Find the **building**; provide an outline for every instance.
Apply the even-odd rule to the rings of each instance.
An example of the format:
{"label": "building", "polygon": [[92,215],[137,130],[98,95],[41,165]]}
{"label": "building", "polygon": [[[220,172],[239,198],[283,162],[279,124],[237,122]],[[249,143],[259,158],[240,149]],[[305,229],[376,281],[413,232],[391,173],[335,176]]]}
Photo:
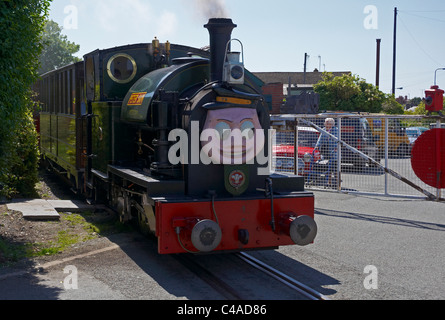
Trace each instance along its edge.
{"label": "building", "polygon": [[[264,82],[263,93],[266,97],[271,107],[271,114],[296,113],[311,113],[310,110],[314,110],[318,108],[317,95],[314,94],[313,90],[313,86],[321,81],[323,73],[316,70],[312,72],[253,72],[253,74]],[[289,97],[287,96],[293,96],[297,104],[292,104],[292,106],[283,107],[283,101]],[[345,74],[351,74],[350,70],[345,72],[331,72],[335,76],[341,76]],[[291,87],[291,91],[289,95],[289,83]],[[302,112],[298,111],[305,110]]]}

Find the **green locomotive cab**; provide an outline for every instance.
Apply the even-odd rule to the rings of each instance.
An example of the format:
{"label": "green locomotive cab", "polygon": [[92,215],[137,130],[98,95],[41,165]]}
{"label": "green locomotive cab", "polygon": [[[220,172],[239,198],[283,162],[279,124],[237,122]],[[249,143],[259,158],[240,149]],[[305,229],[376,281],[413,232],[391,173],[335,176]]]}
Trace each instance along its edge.
{"label": "green locomotive cab", "polygon": [[[154,110],[154,102],[161,89],[167,92],[173,91],[178,92],[179,98],[184,98],[189,93],[193,94],[199,88],[206,84],[209,80],[209,63],[208,59],[198,58],[185,58],[183,59],[175,59],[172,66],[156,70],[144,76],[136,82],[134,86],[129,91],[124,99],[121,117],[122,121],[130,123],[138,123],[152,128],[157,126],[156,116],[157,110]],[[170,110],[169,119],[174,116]]]}

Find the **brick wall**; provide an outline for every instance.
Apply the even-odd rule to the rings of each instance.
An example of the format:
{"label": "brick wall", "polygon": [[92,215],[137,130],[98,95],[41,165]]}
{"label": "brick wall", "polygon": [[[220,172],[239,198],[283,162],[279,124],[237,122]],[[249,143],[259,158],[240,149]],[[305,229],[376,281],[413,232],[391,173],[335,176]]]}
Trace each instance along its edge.
{"label": "brick wall", "polygon": [[262,87],[263,95],[267,96],[271,96],[272,111],[271,109],[270,111],[271,114],[280,114],[280,108],[282,104],[284,96],[283,93],[283,84],[281,83],[269,83],[271,84],[267,84]]}

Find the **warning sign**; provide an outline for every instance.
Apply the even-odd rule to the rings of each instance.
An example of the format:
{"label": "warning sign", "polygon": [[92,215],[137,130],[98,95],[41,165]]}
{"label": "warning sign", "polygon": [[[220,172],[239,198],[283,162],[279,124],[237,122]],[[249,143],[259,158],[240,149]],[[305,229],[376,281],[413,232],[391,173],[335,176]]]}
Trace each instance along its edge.
{"label": "warning sign", "polygon": [[418,178],[428,185],[432,187],[441,189],[445,188],[445,129],[431,129],[422,134],[415,142],[412,151],[412,156],[411,161],[412,167]]}
{"label": "warning sign", "polygon": [[128,106],[138,106],[142,105],[144,99],[147,92],[142,92],[140,93],[133,93],[130,98],[128,102]]}

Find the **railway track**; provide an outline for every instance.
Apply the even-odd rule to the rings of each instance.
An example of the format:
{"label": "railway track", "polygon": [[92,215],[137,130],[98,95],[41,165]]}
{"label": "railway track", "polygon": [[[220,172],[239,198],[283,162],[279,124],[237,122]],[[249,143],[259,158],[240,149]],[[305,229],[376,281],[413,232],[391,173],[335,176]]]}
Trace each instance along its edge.
{"label": "railway track", "polygon": [[234,288],[222,280],[216,275],[198,263],[192,256],[188,255],[178,255],[174,258],[192,272],[199,278],[208,284],[221,295],[228,300],[246,300],[246,297],[244,297]]}
{"label": "railway track", "polygon": [[[213,272],[196,261],[193,256],[187,255],[179,255],[174,257],[184,266],[209,285],[226,299],[229,300],[249,300],[253,297],[247,296],[244,291],[239,289],[237,285],[231,285],[215,272]],[[301,299],[316,300],[329,300],[327,297],[298,281],[290,277],[276,269],[253,257],[245,253],[235,253],[231,255],[242,261],[248,265],[273,278],[297,293],[297,294]]]}
{"label": "railway track", "polygon": [[307,298],[311,300],[329,300],[327,297],[298,281],[290,277],[276,269],[249,255],[243,252],[235,254],[235,255],[242,260],[257,269],[267,274],[285,285],[298,292]]}

